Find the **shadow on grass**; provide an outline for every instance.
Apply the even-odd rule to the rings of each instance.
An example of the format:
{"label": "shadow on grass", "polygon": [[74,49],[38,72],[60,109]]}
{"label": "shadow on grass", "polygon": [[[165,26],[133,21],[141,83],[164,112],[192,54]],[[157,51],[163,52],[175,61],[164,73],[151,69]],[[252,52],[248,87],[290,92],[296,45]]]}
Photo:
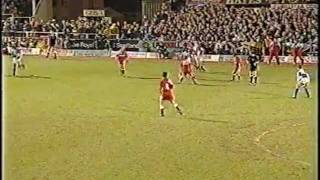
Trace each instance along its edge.
{"label": "shadow on grass", "polygon": [[277,98],[284,98],[288,96],[282,94],[278,94],[267,92],[263,92],[253,91],[249,93],[253,94],[262,95],[265,97],[251,97],[248,99],[262,99]]}
{"label": "shadow on grass", "polygon": [[200,78],[196,78],[199,80],[206,81],[210,81],[223,82],[233,82],[230,80],[222,80],[214,79]]}
{"label": "shadow on grass", "polygon": [[213,87],[226,87],[226,85],[222,84],[206,84],[202,83],[198,84],[186,83],[177,83],[177,85],[185,85],[198,86]]}
{"label": "shadow on grass", "polygon": [[200,73],[213,74],[229,74],[226,72],[202,72]]}
{"label": "shadow on grass", "polygon": [[222,84],[214,84],[216,85],[210,84],[205,84],[201,83],[196,86],[205,86],[209,87],[207,86],[211,87],[209,86],[214,87],[226,87],[226,85]]}
{"label": "shadow on grass", "polygon": [[10,75],[6,75],[6,77],[20,78],[35,79],[53,79],[50,77],[43,76],[31,75],[15,75],[17,76]]}
{"label": "shadow on grass", "polygon": [[278,85],[282,83],[272,82],[261,82],[260,84],[274,85]]}
{"label": "shadow on grass", "polygon": [[146,77],[132,76],[126,76],[126,78],[135,79],[150,80],[148,79],[153,80],[160,80],[160,78],[150,77]]}
{"label": "shadow on grass", "polygon": [[208,119],[193,117],[189,117],[186,119],[189,119],[195,121],[207,122],[214,123],[230,123],[227,121],[223,121]]}
{"label": "shadow on grass", "polygon": [[200,84],[185,83],[177,83],[177,85],[184,85],[199,86],[207,86],[211,87],[209,86],[214,87],[220,87],[218,86],[222,87],[225,87],[225,85],[221,85],[207,84],[200,83]]}

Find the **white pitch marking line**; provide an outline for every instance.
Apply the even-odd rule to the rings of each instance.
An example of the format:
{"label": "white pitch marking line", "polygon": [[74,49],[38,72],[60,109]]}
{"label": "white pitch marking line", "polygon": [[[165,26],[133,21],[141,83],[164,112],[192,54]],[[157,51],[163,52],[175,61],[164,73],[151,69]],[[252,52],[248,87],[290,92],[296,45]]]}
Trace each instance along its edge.
{"label": "white pitch marking line", "polygon": [[272,129],[264,131],[264,132],[255,138],[255,144],[260,147],[265,151],[271,154],[272,155],[282,159],[290,160],[295,162],[298,163],[305,165],[309,167],[311,167],[311,165],[310,163],[298,160],[293,160],[287,157],[276,153],[269,149],[260,142],[262,141],[260,141],[262,138],[264,136],[271,133],[271,132],[275,132],[281,129],[287,128],[290,127],[295,127],[303,125],[305,125],[305,123],[298,123],[287,126],[278,128],[276,128]]}

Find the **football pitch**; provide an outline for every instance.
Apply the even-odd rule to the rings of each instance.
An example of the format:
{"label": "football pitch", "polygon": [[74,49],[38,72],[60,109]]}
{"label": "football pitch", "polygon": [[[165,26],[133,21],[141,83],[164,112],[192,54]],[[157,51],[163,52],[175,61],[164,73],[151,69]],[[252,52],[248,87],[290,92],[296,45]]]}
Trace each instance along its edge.
{"label": "football pitch", "polygon": [[162,72],[168,71],[172,80],[176,83],[179,64],[173,60],[162,61],[158,60],[131,60],[128,65],[128,78],[120,77],[116,61],[104,58],[62,57],[57,60],[47,60],[42,57],[25,57],[27,69],[18,73],[19,77],[11,77],[11,59],[4,57],[4,102],[5,106],[3,120],[5,131],[4,140],[5,180],[112,180],[116,179],[145,180],[253,180],[315,180],[316,160],[316,107],[317,70],[316,66],[305,66],[305,70],[311,75],[311,99],[307,98],[302,90],[297,100],[291,98],[295,85],[296,68],[292,65],[261,65],[258,73],[260,77],[258,86],[249,86],[247,69],[243,68],[241,82],[231,82],[232,63],[207,63],[208,72],[196,74],[201,85],[194,85],[187,79],[183,84],[175,84],[176,100],[185,112],[184,116],[178,115],[170,104],[166,104],[166,117],[159,117],[159,85]]}

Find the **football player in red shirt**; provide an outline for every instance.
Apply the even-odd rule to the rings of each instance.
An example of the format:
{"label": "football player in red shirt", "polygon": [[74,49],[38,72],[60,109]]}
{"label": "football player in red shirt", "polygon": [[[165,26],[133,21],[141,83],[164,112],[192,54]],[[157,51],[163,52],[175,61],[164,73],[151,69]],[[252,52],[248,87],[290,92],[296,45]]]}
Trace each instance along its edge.
{"label": "football player in red shirt", "polygon": [[276,40],[276,39],[270,36],[267,36],[266,40],[265,38],[266,45],[269,51],[269,55],[268,64],[271,64],[272,59],[275,57],[277,64],[280,65],[279,55],[280,47],[279,43]]}
{"label": "football player in red shirt", "polygon": [[191,58],[190,54],[189,56],[184,55],[182,58],[183,58],[180,64],[179,82],[179,83],[183,83],[182,82],[184,78],[189,78],[190,76],[194,84],[200,84],[197,81],[195,77],[195,74],[193,72]]}
{"label": "football player in red shirt", "polygon": [[125,47],[123,47],[116,56],[116,59],[118,62],[119,67],[121,75],[123,76],[125,75],[126,67],[128,56],[127,52],[125,51]]}
{"label": "football player in red shirt", "polygon": [[298,40],[297,42],[296,42],[292,45],[292,49],[291,53],[294,59],[294,64],[297,64],[297,58],[299,58],[301,62],[301,65],[304,65],[304,61],[305,61],[303,57],[303,52],[304,52],[303,48],[303,44],[301,42],[300,44]]}
{"label": "football player in red shirt", "polygon": [[163,102],[165,101],[169,101],[176,109],[180,115],[183,115],[183,113],[181,109],[180,109],[178,105],[175,101],[175,96],[173,90],[173,84],[171,80],[169,79],[168,74],[167,72],[163,72],[162,77],[163,78],[160,83],[160,114],[163,118],[164,114],[164,109]]}
{"label": "football player in red shirt", "polygon": [[234,82],[236,75],[238,78],[239,81],[241,77],[240,73],[241,75],[241,60],[235,53],[234,55],[234,69],[232,73],[232,82],[233,80]]}

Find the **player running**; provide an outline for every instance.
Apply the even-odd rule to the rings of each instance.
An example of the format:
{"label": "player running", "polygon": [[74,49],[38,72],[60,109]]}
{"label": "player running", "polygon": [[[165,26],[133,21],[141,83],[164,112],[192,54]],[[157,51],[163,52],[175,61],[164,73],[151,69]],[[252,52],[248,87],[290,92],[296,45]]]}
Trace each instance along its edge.
{"label": "player running", "polygon": [[277,42],[275,38],[271,37],[267,37],[265,41],[266,45],[266,47],[267,47],[269,51],[269,55],[268,64],[271,64],[271,62],[273,59],[275,57],[277,64],[280,65],[279,55],[280,47],[279,43]]}
{"label": "player running", "polygon": [[16,76],[17,72],[18,67],[20,69],[25,69],[25,66],[22,60],[22,54],[21,50],[14,45],[11,48],[10,53],[12,57],[13,71],[13,76]]}
{"label": "player running", "polygon": [[256,85],[258,77],[257,76],[258,65],[259,61],[259,57],[251,51],[250,52],[247,60],[249,64],[249,70],[250,84],[252,85]]}
{"label": "player running", "polygon": [[234,55],[234,69],[232,73],[232,81],[235,81],[236,76],[239,81],[241,77],[241,61],[240,57],[235,54]]}
{"label": "player running", "polygon": [[180,71],[178,79],[179,77],[179,83],[182,83],[185,77],[186,78],[191,78],[191,79],[193,82],[193,84],[199,84],[196,79],[195,74],[193,72],[191,59],[191,55],[185,54],[184,54],[182,58],[183,58],[180,64]]}
{"label": "player running", "polygon": [[163,78],[161,82],[160,83],[160,116],[163,117],[164,115],[164,109],[163,102],[165,101],[169,101],[176,109],[180,115],[183,115],[183,113],[181,109],[180,109],[178,105],[175,101],[175,96],[173,90],[173,86],[174,86],[172,82],[169,78],[168,76],[169,76],[167,72],[163,72],[162,77]]}
{"label": "player running", "polygon": [[197,70],[200,69],[200,64],[199,60],[200,52],[200,48],[197,42],[193,42],[195,43],[192,43],[192,49],[191,47],[190,52],[192,59],[190,59],[194,61],[194,65]]}
{"label": "player running", "polygon": [[203,58],[204,53],[205,55],[205,50],[203,46],[200,44],[199,48],[197,50],[196,56],[198,63],[198,69],[201,71],[206,72],[207,70],[204,65]]}
{"label": "player running", "polygon": [[303,44],[298,42],[297,42],[293,44],[292,48],[292,52],[291,52],[293,57],[294,63],[295,64],[297,64],[297,58],[299,58],[301,62],[301,65],[304,65],[303,50]]}
{"label": "player running", "polygon": [[49,58],[50,54],[52,54],[53,52],[54,58],[55,59],[57,59],[57,53],[55,47],[57,39],[56,35],[52,32],[51,33],[48,39],[48,46],[46,58]]}
{"label": "player running", "polygon": [[119,52],[116,56],[115,58],[117,61],[119,66],[120,72],[121,75],[124,76],[126,72],[126,66],[128,58],[128,55],[125,49],[126,49],[126,47],[122,47]]}
{"label": "player running", "polygon": [[298,71],[296,75],[297,80],[295,81],[297,81],[296,86],[293,97],[292,98],[296,99],[300,88],[304,88],[307,96],[309,98],[311,97],[308,88],[310,82],[310,78],[309,74],[305,72],[301,65],[298,66]]}

